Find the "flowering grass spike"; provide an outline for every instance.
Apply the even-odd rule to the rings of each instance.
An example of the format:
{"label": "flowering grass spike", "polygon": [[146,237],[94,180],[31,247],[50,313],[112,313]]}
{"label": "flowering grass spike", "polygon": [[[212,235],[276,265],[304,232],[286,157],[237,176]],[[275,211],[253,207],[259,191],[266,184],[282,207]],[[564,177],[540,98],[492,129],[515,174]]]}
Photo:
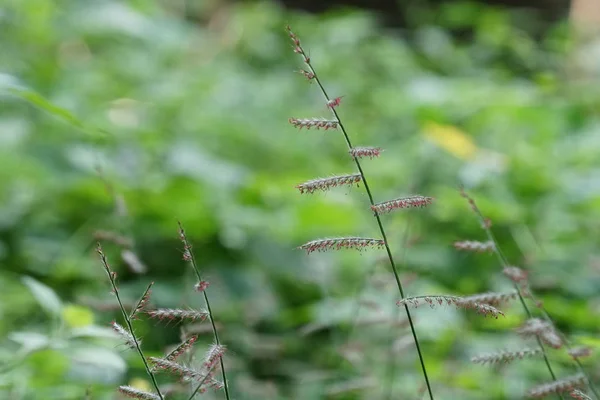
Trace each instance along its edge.
{"label": "flowering grass spike", "polygon": [[150,317],[155,318],[162,320],[166,319],[169,320],[191,320],[193,321],[198,320],[203,321],[209,316],[208,312],[203,310],[199,311],[191,309],[158,309],[146,311]]}
{"label": "flowering grass spike", "polygon": [[459,250],[469,251],[476,252],[493,252],[495,249],[495,244],[491,241],[484,242],[474,241],[460,241],[454,243],[454,247]]}
{"label": "flowering grass spike", "polygon": [[130,386],[119,386],[119,392],[125,396],[131,398],[139,399],[144,400],[160,400],[160,397],[158,395],[146,392]]}
{"label": "flowering grass spike", "polygon": [[301,194],[308,193],[313,193],[318,190],[326,191],[334,187],[345,185],[350,185],[357,184],[361,182],[362,178],[360,174],[352,174],[346,175],[335,176],[327,178],[320,178],[308,181],[304,183],[297,185],[296,187],[300,192]]}
{"label": "flowering grass spike", "polygon": [[529,390],[527,394],[529,398],[543,398],[554,394],[558,394],[571,391],[575,389],[584,385],[587,380],[585,376],[580,374],[569,377],[553,382],[537,386]]}
{"label": "flowering grass spike", "polygon": [[378,147],[355,147],[349,150],[349,154],[355,159],[358,159],[367,157],[371,159],[375,158],[380,156],[382,149]]}
{"label": "flowering grass spike", "polygon": [[473,301],[464,297],[444,295],[435,295],[431,296],[422,296],[408,297],[398,301],[396,305],[410,305],[417,307],[423,304],[427,304],[432,308],[443,305],[451,305],[458,308],[471,309],[485,316],[489,315],[497,319],[500,315],[504,316],[503,312],[488,304]]}
{"label": "flowering grass spike", "polygon": [[542,354],[542,349],[527,349],[529,348],[516,351],[502,351],[497,353],[483,354],[476,356],[472,357],[471,360],[474,363],[481,364],[485,364],[487,363],[492,364],[507,363],[511,362],[516,359],[522,359],[536,356]]}
{"label": "flowering grass spike", "polygon": [[371,247],[382,248],[386,243],[380,239],[353,237],[343,237],[341,238],[332,238],[320,239],[308,242],[298,247],[300,249],[306,250],[308,255],[309,254],[316,251],[322,252],[331,250],[352,249],[362,250]]}
{"label": "flowering grass spike", "polygon": [[314,118],[312,119],[306,119],[290,118],[289,121],[292,125],[300,129],[304,128],[311,129],[311,128],[328,130],[329,129],[337,129],[339,124],[338,121]]}
{"label": "flowering grass spike", "polygon": [[417,195],[418,196],[413,196],[401,198],[396,199],[375,204],[371,206],[371,209],[378,214],[387,213],[397,209],[416,208],[420,208],[425,207],[431,204],[434,198]]}

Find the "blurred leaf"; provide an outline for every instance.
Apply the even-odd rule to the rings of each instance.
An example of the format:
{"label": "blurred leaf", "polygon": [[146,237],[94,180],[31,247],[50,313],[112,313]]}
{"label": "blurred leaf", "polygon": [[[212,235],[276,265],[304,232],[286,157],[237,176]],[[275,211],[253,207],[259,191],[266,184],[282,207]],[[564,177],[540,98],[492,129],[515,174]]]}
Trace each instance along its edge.
{"label": "blurred leaf", "polygon": [[54,316],[61,316],[62,304],[59,298],[51,288],[31,277],[25,276],[21,280],[26,285],[40,305],[45,310],[50,314]]}
{"label": "blurred leaf", "polygon": [[63,308],[62,313],[62,318],[66,325],[72,328],[78,328],[88,326],[92,324],[94,320],[94,316],[90,309],[88,308],[76,305],[68,305]]}
{"label": "blurred leaf", "polygon": [[9,334],[9,339],[13,341],[22,345],[21,352],[27,354],[49,346],[50,342],[50,338],[46,335],[35,332],[13,332]]}

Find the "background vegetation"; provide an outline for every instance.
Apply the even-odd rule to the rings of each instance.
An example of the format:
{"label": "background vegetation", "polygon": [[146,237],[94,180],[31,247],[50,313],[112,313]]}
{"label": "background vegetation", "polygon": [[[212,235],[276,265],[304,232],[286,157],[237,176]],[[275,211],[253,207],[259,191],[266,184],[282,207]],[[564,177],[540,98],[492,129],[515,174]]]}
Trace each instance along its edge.
{"label": "background vegetation", "polygon": [[[94,399],[112,399],[119,383],[150,387],[140,361],[114,337],[108,323],[119,315],[94,248],[99,230],[118,232],[136,242],[128,253],[110,242],[103,243],[127,300],[134,301],[150,281],[155,281],[152,303],[162,306],[202,306],[200,299],[191,289],[195,278],[182,260],[176,221],[183,221],[207,280],[222,340],[229,348],[226,363],[235,399],[418,399],[422,381],[405,318],[395,305],[398,296],[382,251],[340,252],[307,256],[294,247],[311,239],[330,236],[378,235],[363,189],[336,189],[325,194],[299,195],[294,185],[314,177],[355,172],[338,131],[298,131],[287,123],[288,118],[329,115],[317,89],[294,71],[302,67],[283,29],[288,22],[300,36],[331,95],[345,95],[339,112],[355,143],[385,148],[381,158],[363,163],[378,202],[414,192],[437,198],[432,208],[388,215],[383,219],[410,295],[437,293],[467,294],[511,288],[493,255],[458,253],[451,244],[458,239],[484,240],[484,233],[457,188],[464,184],[490,219],[510,262],[530,270],[533,285],[559,326],[577,344],[600,347],[600,267],[599,92],[593,82],[576,83],[567,72],[573,50],[566,25],[546,27],[535,15],[465,3],[415,10],[410,25],[401,30],[382,27],[374,14],[348,9],[317,15],[288,12],[272,2],[235,3],[193,2],[4,0],[0,14],[0,391],[10,399],[83,399],[87,388]],[[520,348],[527,343],[510,331],[524,320],[517,304],[504,309],[507,318],[488,319],[448,308],[414,310],[434,388],[440,399],[518,399],[530,386],[550,379],[541,360],[528,360],[505,367],[474,367],[469,360],[474,354],[500,348]],[[136,325],[148,354],[155,355],[179,340],[179,326],[167,326],[143,319]],[[574,372],[568,358],[559,351],[549,353],[560,377]],[[598,377],[598,355],[584,362],[592,376]],[[199,325],[204,345],[211,342],[210,328]],[[221,393],[206,393],[205,398],[223,398]],[[357,297],[365,299],[356,314]]]}

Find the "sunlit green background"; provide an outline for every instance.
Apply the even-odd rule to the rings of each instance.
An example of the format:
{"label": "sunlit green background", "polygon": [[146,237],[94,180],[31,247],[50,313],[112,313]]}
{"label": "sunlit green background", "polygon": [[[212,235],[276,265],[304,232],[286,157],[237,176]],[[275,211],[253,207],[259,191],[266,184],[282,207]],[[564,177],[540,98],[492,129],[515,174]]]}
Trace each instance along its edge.
{"label": "sunlit green background", "polygon": [[[312,178],[356,172],[339,131],[298,130],[287,123],[290,117],[329,117],[318,87],[295,72],[303,66],[283,28],[289,23],[299,35],[330,95],[343,97],[339,112],[355,145],[382,146],[382,157],[362,162],[377,202],[416,193],[436,197],[432,207],[393,213],[382,218],[408,294],[468,294],[512,289],[494,255],[460,253],[451,246],[456,240],[485,240],[484,232],[457,188],[464,185],[489,219],[510,262],[530,270],[532,285],[561,330],[576,344],[600,347],[600,92],[592,79],[582,83],[572,66],[576,49],[565,23],[545,24],[532,14],[462,2],[413,12],[410,26],[390,29],[369,12],[342,8],[318,15],[287,11],[273,2],[231,3],[224,2],[3,0],[0,4],[0,397],[4,399],[86,399],[114,399],[120,384],[150,389],[141,361],[114,336],[108,323],[121,318],[95,250],[99,230],[122,235],[135,242],[128,252],[108,240],[103,243],[126,301],[133,303],[152,280],[155,307],[204,307],[202,298],[193,291],[194,275],[183,261],[176,221],[184,224],[206,279],[217,325],[228,351],[225,362],[234,399],[424,399],[423,382],[404,312],[395,306],[399,296],[383,251],[325,253],[308,256],[295,247],[318,237],[380,235],[362,187],[337,188],[328,192],[301,196],[293,186]],[[468,361],[476,353],[535,346],[535,341],[520,339],[513,331],[526,317],[517,303],[504,308],[507,317],[496,320],[445,307],[415,309],[413,314],[437,399],[519,399],[528,388],[551,378],[540,358],[504,366],[477,366]],[[134,325],[148,355],[158,355],[180,340],[181,329],[200,331],[199,357],[212,339],[209,325],[168,325],[143,318]],[[564,350],[550,350],[549,357],[559,377],[576,371]],[[600,376],[597,355],[583,361],[591,376]],[[203,398],[224,399],[223,392],[208,392]],[[161,385],[177,382],[169,376],[159,375]]]}

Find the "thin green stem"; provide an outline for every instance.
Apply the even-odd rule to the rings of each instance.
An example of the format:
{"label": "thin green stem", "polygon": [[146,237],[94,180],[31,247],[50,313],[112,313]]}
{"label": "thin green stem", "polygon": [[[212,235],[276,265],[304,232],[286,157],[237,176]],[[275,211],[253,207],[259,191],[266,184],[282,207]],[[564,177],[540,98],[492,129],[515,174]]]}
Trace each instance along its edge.
{"label": "thin green stem", "polygon": [[[302,56],[306,65],[313,77],[312,79],[317,83],[326,101],[326,103],[330,108],[342,134],[349,150],[353,149],[352,143],[342,122],[334,106],[331,106],[331,100],[320,80],[307,55],[294,34],[296,48],[294,50]],[[402,299],[405,297],[404,290],[399,277],[398,269],[396,265],[390,248],[388,242],[387,236],[379,215],[376,211],[374,214],[381,236],[384,241],[384,245],[399,292]],[[425,380],[430,399],[434,399],[423,356],[413,320],[408,306],[405,304],[404,306],[415,343],[422,371],[423,376]],[[375,205],[374,199],[364,172],[358,158],[353,158],[359,172],[368,197],[370,202],[371,206]],[[291,36],[291,32],[288,27]]]}
{"label": "thin green stem", "polygon": [[[178,222],[182,242],[184,243],[184,250],[189,256],[190,262],[195,272],[199,282],[203,281],[193,252],[185,234],[182,224]],[[209,300],[206,289],[201,292],[203,293],[213,332],[214,339],[217,346],[220,346],[220,341]],[[230,396],[229,391],[226,373],[222,355],[219,360],[223,382],[226,399],[230,400]]]}
{"label": "thin green stem", "polygon": [[111,270],[106,257],[102,250],[101,246],[98,242],[97,250],[109,279],[117,300],[128,329],[133,339],[136,349],[142,360],[146,371],[149,376],[156,391],[161,400],[165,400],[161,392],[154,374],[151,370],[145,356],[144,355],[139,342],[134,333],[132,324],[129,315],[126,311],[121,300],[115,280],[114,274]]}

